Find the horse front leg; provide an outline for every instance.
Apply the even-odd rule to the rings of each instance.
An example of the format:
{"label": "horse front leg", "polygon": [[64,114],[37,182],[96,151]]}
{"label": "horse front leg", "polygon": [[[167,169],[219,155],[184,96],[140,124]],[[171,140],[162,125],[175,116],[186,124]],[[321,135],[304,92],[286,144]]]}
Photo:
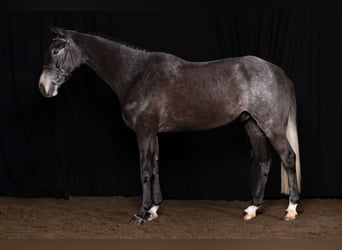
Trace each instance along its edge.
{"label": "horse front leg", "polygon": [[157,212],[162,201],[162,197],[160,185],[159,176],[159,149],[158,138],[159,137],[155,136],[154,143],[154,154],[153,158],[152,181],[152,200],[153,204],[151,208],[148,211],[149,215],[148,220],[149,221],[156,219],[158,216]]}
{"label": "horse front leg", "polygon": [[155,147],[155,135],[147,131],[143,130],[139,130],[137,133],[137,139],[139,151],[140,165],[140,172],[142,188],[142,199],[140,207],[138,211],[131,220],[131,224],[142,224],[147,217],[149,213],[148,211],[152,208],[152,184],[153,166],[153,162]]}

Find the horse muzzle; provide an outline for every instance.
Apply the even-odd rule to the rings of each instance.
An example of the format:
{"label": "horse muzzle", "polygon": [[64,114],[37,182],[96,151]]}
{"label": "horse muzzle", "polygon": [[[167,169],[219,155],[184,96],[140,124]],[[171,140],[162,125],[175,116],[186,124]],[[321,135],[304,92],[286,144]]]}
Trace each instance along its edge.
{"label": "horse muzzle", "polygon": [[56,96],[58,93],[58,86],[54,84],[51,78],[44,70],[40,77],[39,82],[39,89],[41,93],[43,96],[48,98]]}

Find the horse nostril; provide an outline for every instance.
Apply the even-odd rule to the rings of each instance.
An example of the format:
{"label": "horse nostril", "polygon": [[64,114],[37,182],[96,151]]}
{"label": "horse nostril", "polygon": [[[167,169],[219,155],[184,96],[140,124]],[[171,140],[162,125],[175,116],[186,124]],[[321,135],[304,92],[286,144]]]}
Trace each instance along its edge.
{"label": "horse nostril", "polygon": [[43,84],[39,83],[39,89],[42,94],[42,95],[46,96],[45,88],[44,88]]}

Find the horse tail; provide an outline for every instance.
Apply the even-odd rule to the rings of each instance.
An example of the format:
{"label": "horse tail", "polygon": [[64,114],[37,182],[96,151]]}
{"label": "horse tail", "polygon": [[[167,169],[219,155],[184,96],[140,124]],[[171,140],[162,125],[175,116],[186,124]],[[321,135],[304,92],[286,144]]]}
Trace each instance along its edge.
{"label": "horse tail", "polygon": [[[301,188],[301,180],[300,161],[299,148],[297,131],[296,114],[296,103],[294,95],[291,103],[290,110],[287,124],[286,133],[287,139],[291,147],[295,154],[295,159],[296,175],[298,187],[298,191],[300,192]],[[283,164],[281,164],[281,193],[285,194],[289,194],[288,176],[284,168]]]}

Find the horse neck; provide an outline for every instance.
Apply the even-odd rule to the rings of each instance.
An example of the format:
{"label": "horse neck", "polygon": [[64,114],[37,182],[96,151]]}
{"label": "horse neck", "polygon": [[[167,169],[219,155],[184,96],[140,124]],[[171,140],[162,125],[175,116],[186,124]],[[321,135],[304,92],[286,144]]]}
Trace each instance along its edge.
{"label": "horse neck", "polygon": [[146,52],[128,47],[128,46],[111,41],[101,37],[84,34],[79,34],[79,38],[77,43],[83,51],[85,55],[85,63],[101,77],[116,93],[120,101],[124,99],[129,88],[139,71],[139,66],[146,56]]}

